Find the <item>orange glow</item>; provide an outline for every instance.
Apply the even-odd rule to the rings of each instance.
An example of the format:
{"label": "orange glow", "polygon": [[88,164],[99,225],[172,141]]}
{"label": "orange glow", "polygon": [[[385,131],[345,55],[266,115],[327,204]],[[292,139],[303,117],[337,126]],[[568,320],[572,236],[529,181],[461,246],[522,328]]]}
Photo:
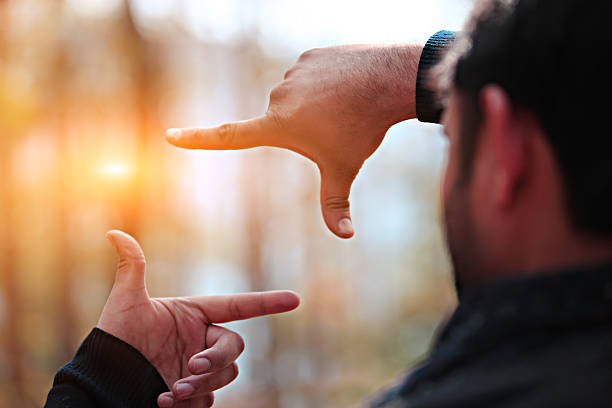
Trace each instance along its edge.
{"label": "orange glow", "polygon": [[124,162],[114,161],[108,161],[100,164],[99,171],[101,175],[107,178],[124,178],[128,177],[132,174],[133,170],[129,164]]}

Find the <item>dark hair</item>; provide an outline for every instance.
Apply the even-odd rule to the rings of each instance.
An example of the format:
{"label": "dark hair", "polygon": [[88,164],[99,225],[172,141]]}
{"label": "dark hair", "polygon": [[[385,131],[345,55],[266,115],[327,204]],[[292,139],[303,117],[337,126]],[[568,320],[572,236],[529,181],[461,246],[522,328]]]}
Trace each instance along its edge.
{"label": "dark hair", "polygon": [[483,3],[472,16],[463,39],[458,39],[454,62],[449,63],[451,84],[463,98],[464,122],[461,136],[460,149],[468,178],[474,152],[478,127],[481,119],[478,96],[484,85],[495,83],[505,89],[515,106],[528,110],[538,119],[555,154],[564,182],[566,204],[572,225],[576,230],[603,235],[612,235],[612,137],[607,120],[612,117],[610,98],[612,98],[612,47],[611,42],[612,0],[492,0]]}

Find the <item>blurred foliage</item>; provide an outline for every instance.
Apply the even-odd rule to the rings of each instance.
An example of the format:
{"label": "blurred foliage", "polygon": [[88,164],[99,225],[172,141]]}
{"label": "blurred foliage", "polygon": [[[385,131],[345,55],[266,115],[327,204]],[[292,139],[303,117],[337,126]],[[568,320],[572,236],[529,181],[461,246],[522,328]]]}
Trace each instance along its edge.
{"label": "blurred foliage", "polygon": [[42,406],[56,370],[69,359],[97,319],[113,281],[115,257],[104,240],[104,231],[117,227],[138,237],[149,259],[149,291],[155,297],[283,288],[298,290],[304,300],[299,310],[288,315],[232,324],[248,341],[238,382],[218,394],[218,407],[316,407],[356,405],[424,355],[437,324],[455,301],[438,221],[438,181],[445,148],[435,128],[409,124],[394,130],[357,180],[352,198],[357,237],[345,243],[331,236],[322,223],[318,201],[318,177],[314,165],[292,153],[265,149],[242,152],[183,152],[166,145],[162,137],[166,127],[216,124],[259,114],[265,110],[268,91],[292,63],[292,59],[268,55],[258,39],[256,26],[248,26],[236,41],[205,40],[192,34],[176,20],[139,15],[139,8],[127,1],[83,2],[98,7],[98,12],[80,8],[78,1],[21,0],[0,2],[0,155],[0,228],[0,407]]}

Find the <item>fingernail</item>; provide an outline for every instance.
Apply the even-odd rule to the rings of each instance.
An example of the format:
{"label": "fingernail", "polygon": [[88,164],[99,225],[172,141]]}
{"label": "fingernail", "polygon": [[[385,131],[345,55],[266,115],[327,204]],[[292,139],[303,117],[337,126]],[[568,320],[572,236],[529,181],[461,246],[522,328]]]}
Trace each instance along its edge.
{"label": "fingernail", "polygon": [[176,393],[179,397],[183,398],[188,396],[192,394],[195,390],[193,386],[187,383],[181,383],[176,386]]}
{"label": "fingernail", "polygon": [[170,128],[172,129],[167,129],[166,134],[167,138],[174,139],[179,138],[181,135],[181,129]]}
{"label": "fingernail", "polygon": [[158,405],[162,408],[169,408],[173,406],[174,405],[174,401],[171,397],[167,396],[161,396],[158,401]]}
{"label": "fingernail", "polygon": [[348,235],[352,235],[354,231],[353,228],[351,221],[349,218],[344,218],[339,221],[338,226],[339,229],[342,234]]}
{"label": "fingernail", "polygon": [[196,374],[201,374],[205,372],[211,367],[211,363],[208,359],[201,357],[195,359],[192,364],[193,368],[193,373]]}

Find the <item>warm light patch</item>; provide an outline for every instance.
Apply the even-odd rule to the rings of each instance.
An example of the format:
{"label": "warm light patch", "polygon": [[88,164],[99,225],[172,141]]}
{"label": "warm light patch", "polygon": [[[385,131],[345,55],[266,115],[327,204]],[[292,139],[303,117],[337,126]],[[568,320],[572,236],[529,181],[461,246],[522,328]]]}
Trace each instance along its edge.
{"label": "warm light patch", "polygon": [[111,178],[124,178],[130,175],[131,171],[130,166],[126,163],[114,161],[108,161],[110,162],[105,162],[100,165],[100,172],[103,176]]}

